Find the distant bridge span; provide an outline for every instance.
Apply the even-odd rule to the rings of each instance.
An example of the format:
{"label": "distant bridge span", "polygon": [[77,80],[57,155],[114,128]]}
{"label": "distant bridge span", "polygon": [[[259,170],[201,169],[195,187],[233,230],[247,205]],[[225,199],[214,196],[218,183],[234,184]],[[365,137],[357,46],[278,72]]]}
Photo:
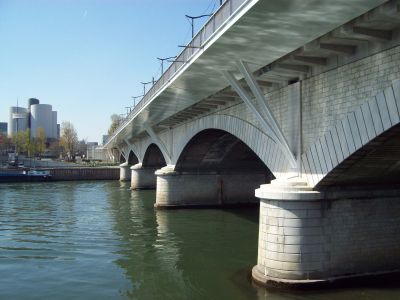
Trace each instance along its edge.
{"label": "distant bridge span", "polygon": [[253,269],[253,278],[260,283],[274,282],[302,284],[382,272],[400,270],[400,238],[397,233],[400,225],[400,2],[371,0],[333,1],[260,1],[231,0],[225,2],[117,129],[105,146],[125,162],[121,166],[121,180],[131,180],[131,189],[156,188],[156,208],[207,206],[227,206],[260,203],[260,223],[257,265]]}

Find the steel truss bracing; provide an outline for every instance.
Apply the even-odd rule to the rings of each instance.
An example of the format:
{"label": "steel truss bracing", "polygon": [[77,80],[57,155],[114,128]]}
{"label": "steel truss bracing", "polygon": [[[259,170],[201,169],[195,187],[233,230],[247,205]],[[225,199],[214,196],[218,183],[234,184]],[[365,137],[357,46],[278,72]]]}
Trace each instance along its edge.
{"label": "steel truss bracing", "polygon": [[237,65],[252,93],[255,99],[255,103],[253,102],[252,97],[241,85],[231,72],[227,71],[222,72],[229,83],[262,125],[267,134],[277,143],[288,160],[292,168],[297,168],[298,164],[283,134],[281,129],[268,105],[263,92],[250,71],[246,63],[240,60]]}

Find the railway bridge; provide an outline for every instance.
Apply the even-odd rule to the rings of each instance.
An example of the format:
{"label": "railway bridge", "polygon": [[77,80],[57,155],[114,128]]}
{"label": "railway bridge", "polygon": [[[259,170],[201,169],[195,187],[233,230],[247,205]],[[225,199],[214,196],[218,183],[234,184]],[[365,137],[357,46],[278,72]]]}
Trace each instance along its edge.
{"label": "railway bridge", "polygon": [[131,189],[156,188],[156,208],[170,208],[208,206],[235,206],[255,204],[260,206],[258,255],[257,265],[253,268],[253,278],[260,283],[276,282],[302,284],[377,273],[398,271],[400,267],[400,111],[400,1],[366,0],[306,1],[284,0],[226,0],[126,118],[107,142],[106,147],[121,163],[121,180],[131,180]]}

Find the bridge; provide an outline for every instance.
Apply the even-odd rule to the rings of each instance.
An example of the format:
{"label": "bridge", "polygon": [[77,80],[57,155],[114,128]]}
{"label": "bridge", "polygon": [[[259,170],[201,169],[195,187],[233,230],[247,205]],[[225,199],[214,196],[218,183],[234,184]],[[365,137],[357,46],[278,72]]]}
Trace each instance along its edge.
{"label": "bridge", "polygon": [[260,283],[303,284],[400,270],[400,179],[400,2],[377,0],[298,1],[292,0],[226,0],[116,130],[106,144],[108,151],[121,162],[121,180],[131,180],[131,189],[156,189],[156,209],[207,206],[223,207],[255,204],[260,206],[258,254],[257,264],[253,269],[253,278]]}

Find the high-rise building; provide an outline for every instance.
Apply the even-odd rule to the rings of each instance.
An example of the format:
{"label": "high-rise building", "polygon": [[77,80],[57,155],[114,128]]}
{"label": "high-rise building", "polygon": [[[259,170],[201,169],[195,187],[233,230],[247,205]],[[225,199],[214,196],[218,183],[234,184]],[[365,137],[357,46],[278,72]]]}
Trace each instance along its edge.
{"label": "high-rise building", "polygon": [[11,136],[17,132],[22,131],[29,129],[31,133],[31,137],[37,137],[38,129],[41,128],[43,129],[45,134],[48,139],[59,139],[57,117],[57,112],[52,110],[52,106],[48,104],[40,104],[39,100],[31,97],[28,101],[28,108],[18,107],[10,107],[10,114],[8,126],[8,136]]}
{"label": "high-rise building", "polygon": [[10,108],[8,127],[8,136],[10,137],[16,133],[25,131],[28,127],[28,122],[29,116],[28,111],[26,108],[15,106],[11,107]]}

